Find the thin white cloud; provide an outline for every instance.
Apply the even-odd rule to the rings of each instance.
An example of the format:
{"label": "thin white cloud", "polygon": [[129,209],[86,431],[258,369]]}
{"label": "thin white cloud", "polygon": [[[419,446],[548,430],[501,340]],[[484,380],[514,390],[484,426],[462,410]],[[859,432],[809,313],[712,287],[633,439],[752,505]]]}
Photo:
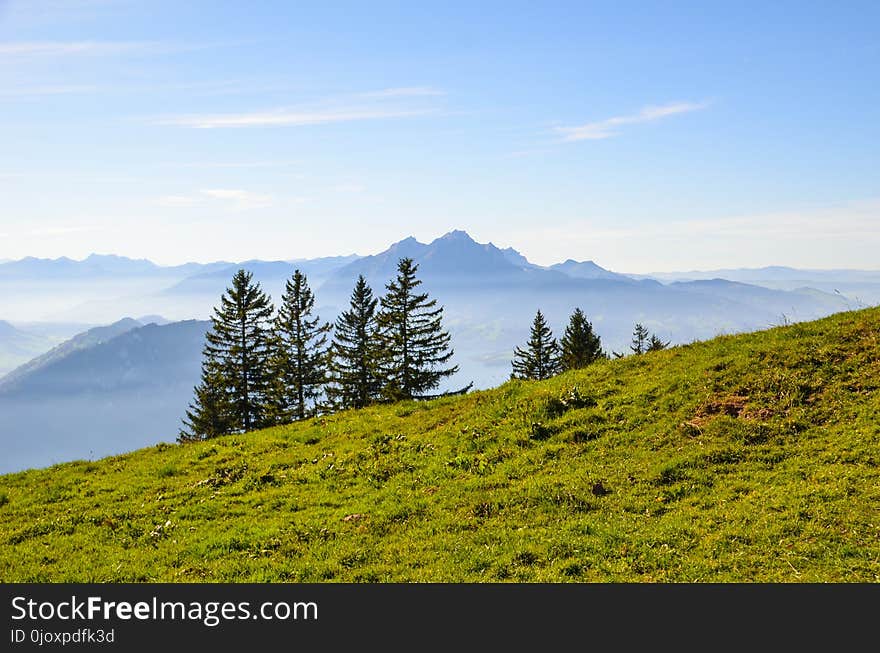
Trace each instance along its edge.
{"label": "thin white cloud", "polygon": [[153,41],[14,41],[0,42],[0,56],[20,58],[86,56],[112,56],[126,54],[170,54],[236,44],[232,43],[180,43]]}
{"label": "thin white cloud", "polygon": [[200,191],[202,195],[215,199],[226,201],[234,204],[235,208],[244,209],[260,208],[270,206],[273,202],[273,198],[269,195],[261,194],[239,189],[205,189]]}
{"label": "thin white cloud", "polygon": [[274,198],[270,195],[258,193],[241,189],[202,189],[194,193],[185,195],[168,195],[158,198],[157,204],[171,208],[184,208],[198,206],[205,206],[219,201],[234,210],[248,210],[268,207],[274,204]]}
{"label": "thin white cloud", "polygon": [[156,124],[202,129],[256,127],[270,127],[287,126],[291,127],[385,119],[414,117],[429,114],[428,110],[405,110],[349,108],[306,111],[280,109],[271,111],[230,114],[198,115],[181,116],[159,120]]}
{"label": "thin white cloud", "polygon": [[101,41],[19,41],[0,43],[0,55],[7,56],[53,56],[118,54],[128,52],[142,50],[154,50],[161,45],[154,42],[123,42]]}
{"label": "thin white cloud", "polygon": [[403,87],[389,88],[370,92],[362,93],[360,97],[373,98],[419,97],[434,97],[446,95],[444,91],[428,86],[419,86],[415,87]]}
{"label": "thin white cloud", "polygon": [[10,98],[17,97],[35,97],[63,95],[87,93],[95,91],[99,87],[92,85],[52,85],[50,86],[10,87],[4,88],[0,88],[0,97]]}
{"label": "thin white cloud", "polygon": [[821,207],[733,216],[670,221],[658,221],[621,228],[599,229],[593,232],[610,239],[626,239],[640,234],[647,236],[650,241],[667,239],[710,238],[722,241],[729,238],[750,238],[775,243],[789,242],[805,240],[816,241],[821,245],[829,240],[852,239],[879,235],[876,226],[880,217],[880,199],[869,199]]}
{"label": "thin white cloud", "polygon": [[284,167],[288,167],[301,165],[302,161],[293,160],[285,161],[284,160],[276,161],[267,160],[267,161],[218,162],[214,161],[196,162],[174,162],[163,165],[170,167],[202,169],[200,168],[213,169],[263,168]]}
{"label": "thin white cloud", "polygon": [[86,225],[50,225],[30,230],[24,235],[32,237],[56,237],[79,233],[93,232],[99,229],[94,225]]}
{"label": "thin white cloud", "polygon": [[367,187],[361,184],[353,183],[343,183],[332,187],[331,190],[337,193],[362,193],[366,191]]}
{"label": "thin white cloud", "polygon": [[877,269],[876,252],[880,246],[880,199],[870,199],[827,206],[734,216],[681,220],[629,220],[627,226],[618,227],[612,219],[555,220],[554,225],[510,230],[506,238],[530,259],[544,265],[571,257],[580,260],[594,258],[610,269],[638,272],[754,267],[770,265],[788,265],[807,268],[848,268]]}
{"label": "thin white cloud", "polygon": [[236,80],[197,81],[173,83],[153,84],[121,84],[115,83],[80,85],[65,84],[43,85],[13,84],[0,88],[0,98],[20,98],[61,95],[84,94],[155,94],[185,91],[190,95],[207,96],[248,94],[286,90],[282,85],[262,85]]}
{"label": "thin white cloud", "polygon": [[610,138],[619,134],[619,128],[625,125],[652,122],[670,116],[702,110],[708,106],[708,102],[677,102],[663,105],[645,107],[635,114],[614,117],[573,127],[558,127],[554,130],[561,135],[564,141],[598,140]]}
{"label": "thin white cloud", "polygon": [[190,207],[200,203],[204,199],[193,195],[166,195],[157,199],[156,203],[161,206],[172,208]]}
{"label": "thin white cloud", "polygon": [[74,12],[80,18],[85,11],[93,11],[105,8],[109,9],[116,5],[125,4],[126,0],[32,0],[28,2],[20,2],[10,3],[10,12],[31,18],[35,16],[41,19],[54,18],[63,18]]}

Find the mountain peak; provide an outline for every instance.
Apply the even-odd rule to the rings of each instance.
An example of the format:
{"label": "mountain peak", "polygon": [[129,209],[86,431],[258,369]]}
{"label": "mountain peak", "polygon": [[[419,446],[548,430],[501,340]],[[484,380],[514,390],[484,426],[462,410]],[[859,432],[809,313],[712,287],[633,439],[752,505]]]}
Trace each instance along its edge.
{"label": "mountain peak", "polygon": [[405,238],[392,244],[389,248],[391,249],[416,245],[422,245],[414,236],[409,236]]}
{"label": "mountain peak", "polygon": [[156,265],[147,259],[136,259],[125,256],[114,254],[104,254],[92,253],[82,261],[84,262],[89,263],[131,264],[155,266]]}
{"label": "mountain peak", "polygon": [[441,241],[456,241],[475,242],[471,236],[465,231],[456,229],[448,232],[436,240]]}
{"label": "mountain peak", "polygon": [[612,272],[598,265],[592,260],[588,260],[580,262],[570,258],[562,263],[555,264],[549,267],[551,270],[555,270],[576,278],[593,279],[605,279],[628,280],[627,276]]}

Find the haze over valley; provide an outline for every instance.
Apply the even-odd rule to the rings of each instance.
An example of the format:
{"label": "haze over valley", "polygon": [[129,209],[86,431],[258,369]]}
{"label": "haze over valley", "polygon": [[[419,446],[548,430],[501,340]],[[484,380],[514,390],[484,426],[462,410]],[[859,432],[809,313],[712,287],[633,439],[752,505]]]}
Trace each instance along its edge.
{"label": "haze over valley", "polygon": [[574,307],[583,309],[608,351],[627,352],[633,325],[639,321],[672,345],[815,318],[877,302],[880,297],[880,272],[816,271],[778,268],[634,276],[606,269],[589,258],[540,267],[516,251],[474,241],[465,231],[453,231],[426,244],[407,237],[373,256],[344,255],[307,260],[223,262],[162,267],[145,260],[93,255],[83,260],[29,258],[0,264],[0,358],[5,376],[0,377],[0,435],[8,453],[0,472],[80,458],[93,458],[175,439],[198,376],[208,318],[237,268],[247,268],[276,301],[296,268],[306,274],[317,298],[316,313],[331,323],[346,306],[356,277],[363,274],[377,295],[383,292],[401,257],[414,258],[425,290],[444,307],[444,324],[450,332],[459,374],[443,383],[441,392],[474,383],[475,389],[494,387],[510,378],[512,350],[525,341],[534,312],[540,308],[557,336]]}

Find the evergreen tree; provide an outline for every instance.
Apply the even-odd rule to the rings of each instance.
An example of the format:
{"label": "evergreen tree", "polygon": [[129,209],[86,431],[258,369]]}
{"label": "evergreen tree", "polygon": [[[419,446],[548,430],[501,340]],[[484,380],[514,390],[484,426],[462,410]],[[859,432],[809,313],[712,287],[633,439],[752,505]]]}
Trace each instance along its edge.
{"label": "evergreen tree", "polygon": [[209,360],[202,363],[201,381],[195,388],[195,397],[188,409],[178,437],[178,442],[187,442],[208,439],[233,432],[235,428],[232,422],[232,411],[228,401],[225,385],[218,370]]}
{"label": "evergreen tree", "polygon": [[337,318],[331,350],[330,369],[333,383],[328,386],[328,396],[335,409],[361,408],[378,399],[381,389],[381,383],[377,375],[378,360],[376,310],[378,302],[363,276],[359,276],[350,300],[350,307]]}
{"label": "evergreen tree", "polygon": [[669,347],[670,341],[663,342],[656,334],[652,334],[649,339],[646,351],[650,352],[663,350]]}
{"label": "evergreen tree", "polygon": [[514,353],[514,358],[512,362],[513,372],[511,376],[515,378],[541,380],[549,378],[556,374],[559,370],[560,366],[558,345],[541,311],[538,310],[534,319],[529,340],[524,349],[516,347]]}
{"label": "evergreen tree", "polygon": [[291,279],[286,282],[285,289],[275,322],[271,364],[273,380],[269,394],[269,403],[272,420],[276,423],[285,423],[316,414],[319,408],[318,400],[327,381],[327,334],[332,326],[328,323],[322,324],[318,316],[312,317],[315,299],[304,274],[297,269]]}
{"label": "evergreen tree", "polygon": [[644,327],[641,323],[637,323],[634,328],[630,349],[634,354],[639,355],[643,354],[647,349],[650,334],[647,328]]}
{"label": "evergreen tree", "polygon": [[381,347],[381,362],[379,368],[385,383],[383,391],[384,397],[391,400],[406,399],[416,397],[438,386],[441,380],[456,373],[459,366],[445,367],[453,355],[448,332],[443,331],[441,323],[443,308],[436,308],[436,299],[428,300],[428,293],[417,293],[416,289],[422,282],[415,277],[418,267],[411,258],[402,258],[398,264],[398,273],[396,279],[386,285],[387,292],[381,299],[381,309],[377,317]]}
{"label": "evergreen tree", "polygon": [[592,326],[580,308],[576,308],[570,319],[563,336],[560,341],[560,347],[561,351],[560,362],[562,370],[569,370],[582,368],[596,361],[607,357],[602,349],[600,337],[594,332]]}
{"label": "evergreen tree", "polygon": [[200,439],[233,432],[246,432],[266,425],[266,392],[268,384],[272,306],[270,299],[253,279],[251,273],[241,269],[233,276],[232,283],[221,298],[220,305],[215,307],[203,352],[202,378],[199,386],[195,388],[195,398],[184,425],[189,429],[181,432],[181,440]]}

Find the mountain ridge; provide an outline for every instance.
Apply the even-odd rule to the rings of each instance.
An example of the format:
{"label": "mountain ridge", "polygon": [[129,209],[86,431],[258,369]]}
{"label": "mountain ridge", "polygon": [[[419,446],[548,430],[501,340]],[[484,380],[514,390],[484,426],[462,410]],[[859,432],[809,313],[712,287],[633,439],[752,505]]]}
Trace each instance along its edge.
{"label": "mountain ridge", "polygon": [[130,318],[124,318],[108,326],[95,327],[77,335],[54,347],[47,352],[29,361],[0,377],[0,393],[16,384],[17,380],[37,372],[56,363],[77,351],[87,349],[112,339],[119,335],[138,327],[144,326],[143,322]]}

